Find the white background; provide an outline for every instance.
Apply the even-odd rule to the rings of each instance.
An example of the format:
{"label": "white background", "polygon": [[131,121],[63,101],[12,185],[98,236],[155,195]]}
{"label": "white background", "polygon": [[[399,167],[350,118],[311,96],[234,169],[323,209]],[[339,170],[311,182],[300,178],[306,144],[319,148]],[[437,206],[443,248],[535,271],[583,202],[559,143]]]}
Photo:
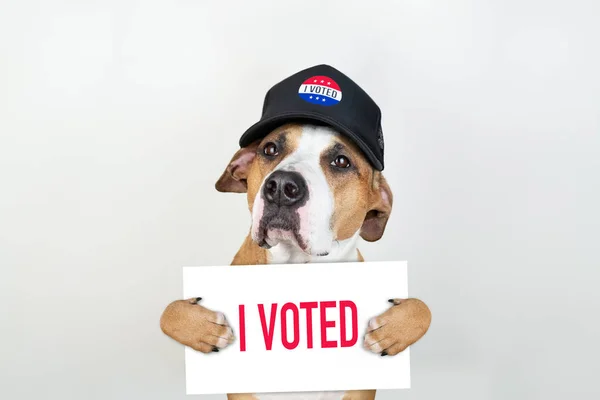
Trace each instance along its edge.
{"label": "white background", "polygon": [[[163,335],[157,323],[166,304],[182,295],[181,265],[227,265],[248,231],[249,219],[243,195],[219,194],[212,187],[236,148],[240,134],[259,118],[264,92],[277,81],[305,67],[326,62],[346,72],[376,100],[383,110],[387,176],[395,195],[394,211],[382,241],[359,246],[368,260],[408,260],[411,294],[424,299],[434,312],[430,333],[411,349],[412,390],[378,393],[378,399],[587,399],[600,397],[597,381],[599,296],[600,178],[600,60],[598,48],[600,3],[596,0],[559,0],[253,1],[62,1],[4,0],[0,2],[0,355],[1,397],[15,399],[185,399],[183,348]],[[386,277],[372,275],[364,284],[376,286]]]}
{"label": "white background", "polygon": [[[293,265],[197,267],[184,269],[183,298],[190,298],[201,292],[205,298],[201,303],[205,306],[225,313],[237,340],[217,354],[206,355],[186,348],[186,387],[189,394],[282,392],[291,391],[355,390],[378,388],[387,389],[404,389],[410,387],[410,349],[394,357],[381,357],[362,348],[363,339],[370,318],[378,316],[390,307],[388,298],[407,298],[408,292],[406,262],[390,262]],[[282,346],[281,311],[284,303],[317,302],[334,301],[338,306],[326,309],[326,318],[336,326],[326,328],[327,340],[338,342],[336,348],[321,348],[320,307],[312,310],[313,349],[307,348],[307,333],[306,310],[299,309],[299,345],[291,351]],[[342,299],[353,301],[357,309],[358,340],[354,346],[345,348],[339,347],[340,329],[341,325],[339,303]],[[278,303],[271,350],[266,351],[258,304],[264,304],[265,322],[270,330],[272,303]],[[239,322],[239,304],[244,304],[246,351],[240,352],[241,329]],[[387,276],[378,286],[364,284],[364,277],[370,273]],[[346,339],[352,338],[351,310],[346,310]],[[287,339],[293,340],[293,313],[288,311]],[[225,292],[211,282],[226,282],[229,289]]]}

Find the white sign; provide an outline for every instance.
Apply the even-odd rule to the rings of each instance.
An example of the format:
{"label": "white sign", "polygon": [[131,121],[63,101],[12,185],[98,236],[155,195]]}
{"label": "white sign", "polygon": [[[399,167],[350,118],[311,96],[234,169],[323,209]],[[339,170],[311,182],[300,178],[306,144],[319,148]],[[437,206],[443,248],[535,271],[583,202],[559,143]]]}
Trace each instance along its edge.
{"label": "white sign", "polygon": [[223,312],[232,328],[236,339],[230,346],[216,353],[204,354],[187,347],[185,353],[187,394],[250,393],[410,388],[409,349],[395,356],[382,357],[363,348],[363,340],[369,320],[390,308],[389,298],[408,298],[406,262],[359,262],[352,263],[246,266],[199,267],[185,267],[183,271],[184,285],[184,298],[202,297],[202,305],[212,310]]}

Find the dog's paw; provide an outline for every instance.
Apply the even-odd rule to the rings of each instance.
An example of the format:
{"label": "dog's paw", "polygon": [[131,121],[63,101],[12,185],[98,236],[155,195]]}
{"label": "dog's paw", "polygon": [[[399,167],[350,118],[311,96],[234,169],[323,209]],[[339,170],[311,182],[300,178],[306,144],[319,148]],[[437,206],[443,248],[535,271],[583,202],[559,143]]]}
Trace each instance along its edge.
{"label": "dog's paw", "polygon": [[431,321],[431,314],[427,306],[421,301],[417,299],[390,299],[389,301],[393,304],[389,309],[379,316],[372,318],[369,322],[363,345],[368,350],[382,356],[393,356],[403,351],[422,337],[428,329]]}
{"label": "dog's paw", "polygon": [[172,303],[165,309],[160,321],[160,326],[163,332],[175,340],[183,344],[203,353],[217,352],[232,343],[234,339],[233,330],[229,325],[223,313],[210,310],[198,304],[201,298],[192,298],[187,300],[179,300]]}

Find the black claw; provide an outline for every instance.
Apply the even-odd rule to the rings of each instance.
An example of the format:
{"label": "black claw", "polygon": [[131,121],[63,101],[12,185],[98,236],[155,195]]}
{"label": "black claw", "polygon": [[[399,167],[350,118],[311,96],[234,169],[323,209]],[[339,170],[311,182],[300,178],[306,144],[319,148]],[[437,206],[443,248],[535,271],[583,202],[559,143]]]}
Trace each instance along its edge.
{"label": "black claw", "polygon": [[212,352],[219,352],[219,349],[217,347],[213,347]]}
{"label": "black claw", "polygon": [[388,302],[393,303],[394,303],[394,299],[389,299]]}
{"label": "black claw", "polygon": [[202,297],[197,297],[196,300],[198,302],[202,300]]}
{"label": "black claw", "polygon": [[388,355],[387,351],[383,351],[381,354],[382,358],[384,356],[386,356]]}

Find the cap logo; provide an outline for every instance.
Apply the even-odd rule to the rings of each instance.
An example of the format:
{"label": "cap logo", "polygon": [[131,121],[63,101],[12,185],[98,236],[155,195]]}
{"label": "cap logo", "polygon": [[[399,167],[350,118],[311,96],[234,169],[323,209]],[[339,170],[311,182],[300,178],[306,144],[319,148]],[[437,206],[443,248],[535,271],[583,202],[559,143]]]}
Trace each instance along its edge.
{"label": "cap logo", "polygon": [[342,98],[342,92],[338,84],[332,79],[326,76],[313,76],[303,82],[298,91],[300,97],[304,100],[310,103],[326,106],[331,106],[339,103]]}

